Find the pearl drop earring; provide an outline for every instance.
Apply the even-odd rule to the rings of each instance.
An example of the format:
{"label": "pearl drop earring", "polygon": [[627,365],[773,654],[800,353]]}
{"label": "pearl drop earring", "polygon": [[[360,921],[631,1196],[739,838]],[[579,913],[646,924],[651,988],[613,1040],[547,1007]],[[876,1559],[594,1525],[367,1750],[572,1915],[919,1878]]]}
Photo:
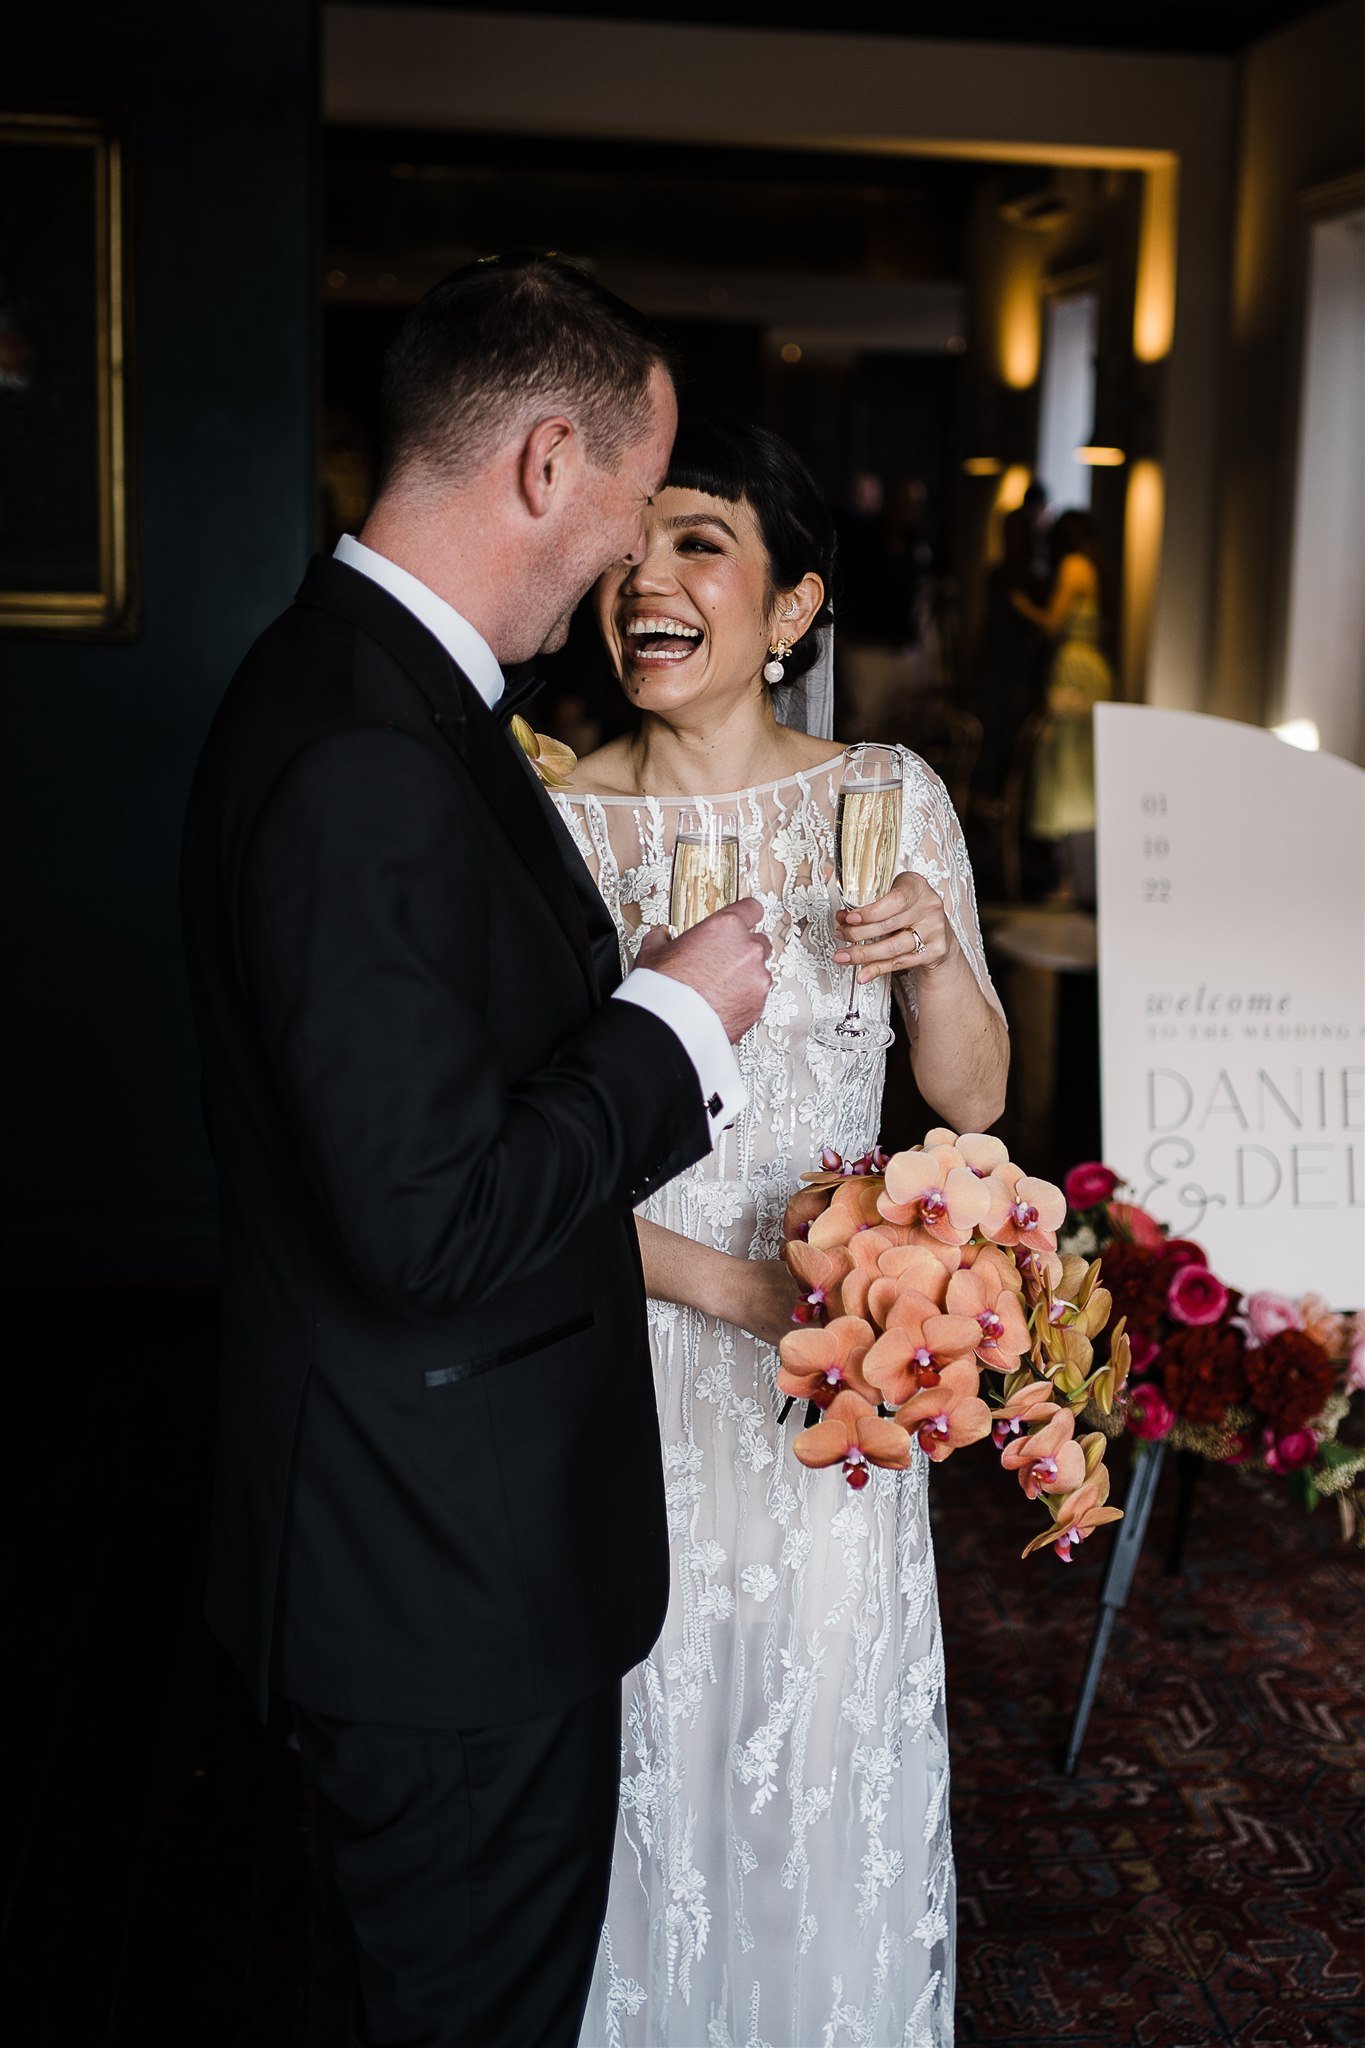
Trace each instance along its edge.
{"label": "pearl drop earring", "polygon": [[791,653],[794,643],[784,638],[780,638],[770,645],[769,651],[771,658],[762,670],[764,680],[773,686],[783,681],[785,672],[784,663]]}

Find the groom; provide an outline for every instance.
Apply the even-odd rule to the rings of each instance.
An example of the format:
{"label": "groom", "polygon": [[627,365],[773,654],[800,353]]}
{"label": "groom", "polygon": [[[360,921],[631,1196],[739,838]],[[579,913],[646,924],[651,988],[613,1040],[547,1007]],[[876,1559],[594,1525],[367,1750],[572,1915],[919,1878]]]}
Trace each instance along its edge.
{"label": "groom", "polygon": [[661,1470],[632,1205],[703,1155],[742,1102],[731,1045],[759,1015],[768,981],[755,904],[739,905],[657,951],[621,983],[613,928],[554,812],[499,720],[510,708],[502,670],[562,644],[573,609],[602,570],[641,548],[644,510],[663,480],[677,414],[660,347],[633,312],[570,267],[540,258],[473,266],[446,279],[411,313],[384,365],[384,472],[364,533],[311,565],[295,603],[246,656],[210,732],[190,800],[182,865],[186,939],[222,1208],[224,1353],[208,1611],[263,1711],[272,1688],[290,1701],[315,1811],[322,1895],[310,2007],[310,2048],[573,2048],[604,1908],[615,1817],[620,1676],[654,1643],[666,1605],[667,1557]]}

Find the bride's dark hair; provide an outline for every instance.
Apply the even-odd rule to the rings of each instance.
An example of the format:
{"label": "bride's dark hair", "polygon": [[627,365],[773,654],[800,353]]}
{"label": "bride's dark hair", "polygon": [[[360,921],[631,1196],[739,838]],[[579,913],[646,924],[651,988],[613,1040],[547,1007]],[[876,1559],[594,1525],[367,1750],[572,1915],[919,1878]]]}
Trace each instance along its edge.
{"label": "bride's dark hair", "polygon": [[681,421],[672,452],[665,486],[702,492],[732,503],[746,502],[753,512],[768,555],[771,592],[794,588],[807,573],[819,574],[825,586],[826,598],[807,631],[784,662],[788,681],[805,675],[817,657],[817,630],[833,620],[830,600],[836,539],[834,523],[811,474],[793,448],[774,432],[741,422],[690,417]]}

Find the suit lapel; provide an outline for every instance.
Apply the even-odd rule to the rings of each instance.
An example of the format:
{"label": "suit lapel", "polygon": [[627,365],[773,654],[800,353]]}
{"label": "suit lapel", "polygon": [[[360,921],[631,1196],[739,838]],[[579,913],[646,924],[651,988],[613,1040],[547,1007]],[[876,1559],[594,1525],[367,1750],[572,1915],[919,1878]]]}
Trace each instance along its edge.
{"label": "suit lapel", "polygon": [[438,640],[396,599],[363,574],[326,556],[315,557],[297,597],[300,603],[340,614],[377,642],[399,663],[426,701],[435,730],[462,758],[474,782],[541,891],[576,956],[593,1001],[600,999],[594,955],[574,871],[581,869],[590,887],[590,879],[534,773],[519,763],[519,750]]}
{"label": "suit lapel", "polygon": [[580,901],[565,856],[582,866],[533,771],[519,763],[515,741],[496,722],[470,684],[461,676],[467,715],[454,720],[437,713],[435,721],[443,737],[460,753],[475,781],[538,884],[576,955],[595,1002],[599,994],[592,949]]}

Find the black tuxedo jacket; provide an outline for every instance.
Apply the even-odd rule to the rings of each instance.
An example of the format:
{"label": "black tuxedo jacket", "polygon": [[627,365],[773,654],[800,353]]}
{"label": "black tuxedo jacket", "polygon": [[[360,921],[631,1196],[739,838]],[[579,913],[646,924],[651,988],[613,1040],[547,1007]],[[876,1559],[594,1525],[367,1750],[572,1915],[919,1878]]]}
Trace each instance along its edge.
{"label": "black tuxedo jacket", "polygon": [[254,646],[226,694],[201,759],[188,808],[182,876],[186,941],[222,1210],[223,1358],[208,1614],[263,1708],[271,1684],[317,1713],[414,1726],[484,1725],[554,1712],[600,1688],[646,1653],[662,1624],[668,1576],[660,1459],[632,1205],[705,1152],[710,1138],[695,1071],[675,1034],[639,1006],[603,1000],[618,978],[615,932],[580,860],[514,746],[436,639],[392,597],[352,568],[318,557],[293,606]]}

